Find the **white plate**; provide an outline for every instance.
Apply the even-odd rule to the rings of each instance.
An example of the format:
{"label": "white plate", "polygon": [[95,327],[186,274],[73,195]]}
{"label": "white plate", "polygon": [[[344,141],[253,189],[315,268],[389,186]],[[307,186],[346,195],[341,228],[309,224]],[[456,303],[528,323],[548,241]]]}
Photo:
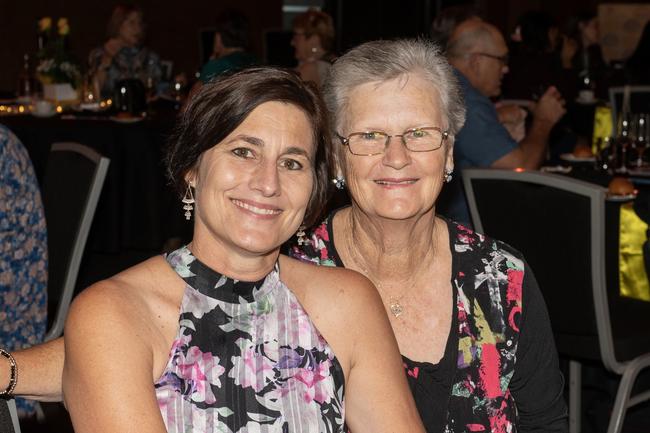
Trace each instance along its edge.
{"label": "white plate", "polygon": [[38,112],[32,111],[31,114],[36,117],[41,118],[47,118],[52,117],[57,114],[56,110],[51,110],[53,111],[42,113],[44,112]]}
{"label": "white plate", "polygon": [[540,168],[540,171],[550,173],[557,173],[566,174],[571,172],[573,168],[574,167],[568,166],[564,166],[559,165],[555,166],[544,166]]}
{"label": "white plate", "polygon": [[647,168],[641,168],[629,169],[628,172],[629,175],[634,176],[650,177],[650,168],[645,167]]}
{"label": "white plate", "polygon": [[115,116],[111,116],[110,119],[111,120],[118,123],[122,123],[127,124],[139,122],[145,119],[143,118],[145,117],[140,117],[138,116],[134,117],[120,118]]}
{"label": "white plate", "polygon": [[571,162],[593,162],[597,161],[595,156],[583,157],[578,157],[574,155],[571,153],[560,154],[560,159]]}
{"label": "white plate", "polygon": [[606,200],[610,201],[621,202],[628,201],[632,200],[636,198],[636,194],[617,195],[613,194],[607,194]]}
{"label": "white plate", "polygon": [[78,110],[96,111],[100,111],[104,108],[101,107],[99,103],[80,103],[78,107],[80,109]]}

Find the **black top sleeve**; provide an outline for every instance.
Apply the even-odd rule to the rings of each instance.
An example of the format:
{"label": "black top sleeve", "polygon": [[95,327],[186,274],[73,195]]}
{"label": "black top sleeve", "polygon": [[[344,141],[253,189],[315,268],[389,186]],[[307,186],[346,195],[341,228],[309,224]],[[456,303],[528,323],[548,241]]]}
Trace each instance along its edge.
{"label": "black top sleeve", "polygon": [[559,369],[558,357],[546,306],[536,280],[530,268],[526,262],[522,291],[522,315],[520,329],[519,346],[517,350],[516,368],[509,386],[516,402],[519,416],[519,432],[568,432],[568,412],[563,395],[564,379]]}

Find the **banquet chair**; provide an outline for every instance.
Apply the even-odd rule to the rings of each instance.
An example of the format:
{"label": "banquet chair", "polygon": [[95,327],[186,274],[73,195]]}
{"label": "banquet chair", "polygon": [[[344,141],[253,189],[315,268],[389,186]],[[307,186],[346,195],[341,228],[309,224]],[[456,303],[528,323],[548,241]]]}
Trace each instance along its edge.
{"label": "banquet chair", "polygon": [[0,432],[5,433],[21,433],[15,401],[16,400],[0,398]]}
{"label": "banquet chair", "polygon": [[646,85],[634,85],[634,86],[609,87],[609,97],[611,108],[613,127],[615,133],[618,122],[619,115],[625,111],[624,107],[625,101],[625,91],[627,87],[629,94],[628,106],[627,109],[632,113],[650,113],[650,86]]}
{"label": "banquet chair", "polygon": [[483,169],[465,169],[462,174],[471,216],[476,230],[508,243],[522,252],[534,271],[547,306],[559,354],[569,359],[569,423],[571,433],[580,432],[581,378],[582,362],[599,362],[610,372],[621,376],[607,432],[616,433],[621,431],[627,409],[650,398],[650,389],[631,396],[632,389],[640,372],[650,365],[650,303],[620,296],[618,284],[618,251],[606,251],[606,245],[618,244],[618,237],[611,243],[611,230],[606,235],[606,188],[559,175],[537,172]]}
{"label": "banquet chair", "polygon": [[54,143],[51,148],[44,177],[42,198],[44,205],[48,234],[48,328],[45,338],[46,342],[62,335],[65,321],[74,290],[86,242],[109,165],[109,159],[102,156],[89,147],[76,143]]}

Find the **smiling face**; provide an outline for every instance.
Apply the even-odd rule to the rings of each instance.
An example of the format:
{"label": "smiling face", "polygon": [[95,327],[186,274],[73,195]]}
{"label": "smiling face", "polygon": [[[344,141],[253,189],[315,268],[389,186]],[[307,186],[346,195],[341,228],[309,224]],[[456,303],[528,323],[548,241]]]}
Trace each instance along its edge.
{"label": "smiling face", "polygon": [[201,156],[197,168],[187,176],[187,181],[195,186],[196,209],[195,238],[208,239],[215,244],[213,250],[227,252],[235,250],[243,255],[261,255],[275,251],[296,232],[303,219],[314,184],[313,171],[314,147],[312,127],[305,113],[294,105],[280,102],[265,102],[254,109],[239,126],[224,139]]}
{"label": "smiling face", "polygon": [[[406,149],[399,137],[393,137],[383,154],[372,156],[354,156],[346,149],[342,154],[343,166],[349,191],[355,205],[368,215],[395,220],[409,219],[432,211],[442,186],[444,169],[454,169],[450,144],[451,136],[439,149],[428,152],[412,152]],[[390,135],[401,134],[410,128],[437,126],[446,131],[449,124],[441,111],[438,93],[433,86],[418,75],[411,73],[383,83],[366,83],[355,88],[349,94],[349,102],[340,134],[346,136],[354,132],[382,131]]]}

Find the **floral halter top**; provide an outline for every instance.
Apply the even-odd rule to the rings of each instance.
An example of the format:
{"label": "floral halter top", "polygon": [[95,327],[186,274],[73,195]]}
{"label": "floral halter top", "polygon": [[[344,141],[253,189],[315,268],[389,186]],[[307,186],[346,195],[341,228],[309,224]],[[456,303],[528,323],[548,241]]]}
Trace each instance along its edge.
{"label": "floral halter top", "polygon": [[212,270],[195,258],[186,246],[166,256],[168,263],[186,283],[179,319],[179,328],[164,372],[155,384],[156,396],[168,432],[281,433],[331,433],[344,431],[344,377],[342,369],[330,347],[318,331],[295,296],[279,278],[278,264],[262,281],[246,282],[231,279]]}

